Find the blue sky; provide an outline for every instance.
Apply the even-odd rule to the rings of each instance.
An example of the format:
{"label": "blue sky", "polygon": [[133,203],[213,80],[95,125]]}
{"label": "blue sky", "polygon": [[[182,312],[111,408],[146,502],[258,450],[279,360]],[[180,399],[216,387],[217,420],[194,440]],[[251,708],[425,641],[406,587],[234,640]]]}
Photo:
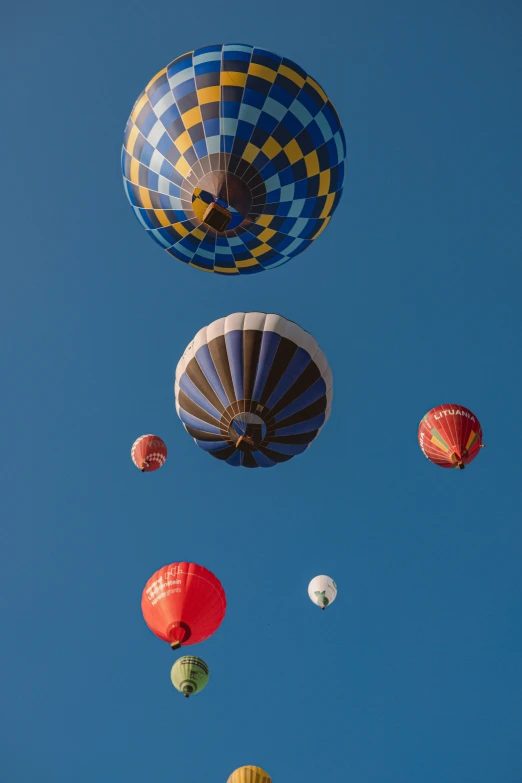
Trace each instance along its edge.
{"label": "blue sky", "polygon": [[[23,4],[4,11],[0,53],[4,82],[1,290],[4,456],[0,560],[3,586],[2,779],[5,783],[180,779],[185,783],[222,782],[241,764],[261,765],[277,783],[343,780],[361,783],[514,783],[522,778],[521,578],[520,405],[521,384],[520,229],[521,194],[520,3],[374,0],[357,3],[264,2],[258,9],[213,3],[152,5],[94,0],[88,3]],[[279,269],[233,280],[197,272],[172,259],[150,240],[133,216],[122,188],[119,159],[124,126],[137,96],[152,76],[177,55],[211,42],[242,41],[266,47],[297,61],[325,88],[338,110],[346,132],[348,156],[344,196],[328,228],[308,251]],[[234,470],[198,450],[176,417],[172,387],[177,360],[200,327],[234,311],[280,312],[314,334],[334,371],[333,416],[307,453],[271,470]],[[228,615],[214,638],[191,650],[210,665],[211,681],[202,695],[186,701],[169,684],[173,653],[147,630],[140,611],[141,590],[154,570],[175,560],[192,560],[214,570],[228,593]],[[416,442],[418,422],[427,409],[444,402],[461,402],[481,418],[487,450],[463,473],[438,469],[424,458]],[[135,437],[153,431],[168,441],[169,458],[162,471],[142,477],[128,455]],[[307,598],[307,582],[318,573],[330,574],[340,586],[336,603],[323,614]]]}

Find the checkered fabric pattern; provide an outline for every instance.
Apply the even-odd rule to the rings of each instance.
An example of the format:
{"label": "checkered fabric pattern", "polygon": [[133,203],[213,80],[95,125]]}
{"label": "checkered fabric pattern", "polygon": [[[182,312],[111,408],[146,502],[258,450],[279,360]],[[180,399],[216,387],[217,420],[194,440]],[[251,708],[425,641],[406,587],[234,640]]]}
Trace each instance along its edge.
{"label": "checkered fabric pattern", "polygon": [[144,472],[151,472],[159,468],[165,463],[167,456],[167,449],[166,445],[162,439],[152,434],[148,434],[139,437],[133,444],[131,451],[131,458],[135,465]]}
{"label": "checkered fabric pattern", "polygon": [[[178,57],[152,79],[135,104],[126,126],[122,156],[124,187],[137,217],[156,242],[176,258],[200,270],[225,274],[249,274],[281,265],[305,250],[326,227],[340,199],[344,177],[345,139],[336,110],[320,86],[298,65],[267,50],[242,44],[228,44],[205,47]],[[212,201],[229,211],[231,218],[226,230],[217,231],[202,220]]]}

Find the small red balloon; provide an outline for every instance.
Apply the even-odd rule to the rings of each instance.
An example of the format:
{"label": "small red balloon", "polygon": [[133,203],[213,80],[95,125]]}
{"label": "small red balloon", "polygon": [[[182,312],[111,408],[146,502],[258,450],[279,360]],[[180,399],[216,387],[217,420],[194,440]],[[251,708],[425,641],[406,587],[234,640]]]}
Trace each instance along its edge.
{"label": "small red balloon", "polygon": [[424,454],[431,462],[444,468],[463,468],[475,459],[482,447],[482,428],[476,416],[468,409],[460,405],[452,404],[438,406],[430,410],[424,417],[419,426],[418,434],[419,444]]}
{"label": "small red balloon", "polygon": [[134,463],[142,472],[153,472],[163,465],[167,457],[167,448],[165,443],[160,437],[150,434],[142,436],[135,441],[131,450],[131,456]]}
{"label": "small red balloon", "polygon": [[148,581],[142,594],[142,610],[144,619],[150,630],[163,641],[169,642],[174,649],[182,645],[192,645],[203,641],[212,635],[220,625],[226,613],[226,599],[225,592],[219,580],[207,569],[194,563],[180,562],[165,566],[154,574]]}

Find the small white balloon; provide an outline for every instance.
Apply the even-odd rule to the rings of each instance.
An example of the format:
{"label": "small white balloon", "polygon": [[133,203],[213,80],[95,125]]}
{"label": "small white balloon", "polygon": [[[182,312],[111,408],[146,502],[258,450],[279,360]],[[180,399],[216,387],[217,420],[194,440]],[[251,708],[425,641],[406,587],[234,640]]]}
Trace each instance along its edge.
{"label": "small white balloon", "polygon": [[325,575],[319,575],[312,579],[308,587],[308,593],[311,600],[322,609],[324,609],[335,600],[337,593],[337,586],[334,580]]}

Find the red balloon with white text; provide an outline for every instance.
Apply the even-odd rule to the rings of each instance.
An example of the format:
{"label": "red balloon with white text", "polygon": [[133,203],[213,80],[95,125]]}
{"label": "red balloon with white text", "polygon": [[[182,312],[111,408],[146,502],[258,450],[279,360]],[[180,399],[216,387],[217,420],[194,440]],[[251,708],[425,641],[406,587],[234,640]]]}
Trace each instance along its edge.
{"label": "red balloon with white text", "polygon": [[447,404],[438,406],[430,410],[423,418],[419,426],[418,434],[419,444],[424,454],[431,462],[444,468],[453,468],[462,469],[476,458],[484,444],[482,442],[482,428],[477,418],[473,412],[463,406],[455,404]]}
{"label": "red balloon with white text", "polygon": [[199,643],[210,637],[218,628],[223,620],[226,610],[226,598],[224,589],[215,575],[207,569],[194,563],[180,562],[168,565],[156,572],[148,581],[143,591],[142,600],[142,610],[145,621],[151,631],[162,640],[171,644],[172,649]]}

